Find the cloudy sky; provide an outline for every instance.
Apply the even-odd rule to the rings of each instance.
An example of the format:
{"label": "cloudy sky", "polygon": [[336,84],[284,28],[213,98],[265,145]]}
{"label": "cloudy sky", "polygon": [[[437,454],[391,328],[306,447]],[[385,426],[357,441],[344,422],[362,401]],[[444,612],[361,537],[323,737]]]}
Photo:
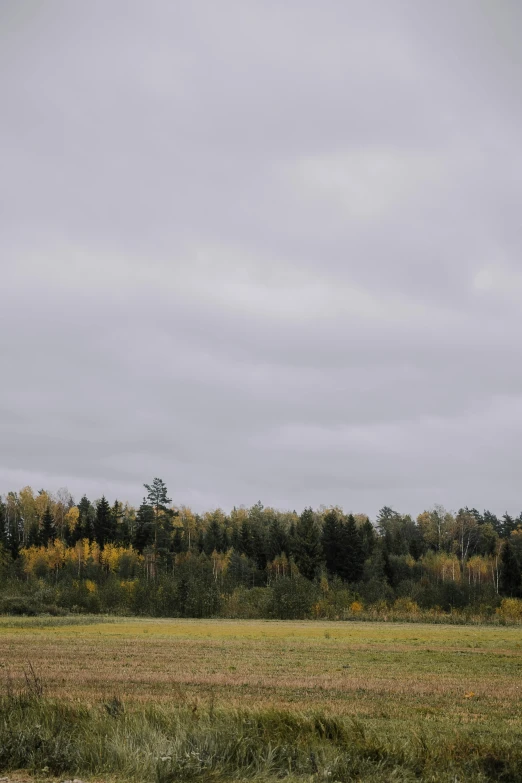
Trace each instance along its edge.
{"label": "cloudy sky", "polygon": [[174,501],[200,510],[261,502],[285,509],[330,503],[374,515],[384,503],[414,514],[438,502],[453,510],[463,505],[518,513],[522,507],[522,100],[522,6],[518,0],[296,0],[64,1],[0,1],[0,493],[28,485],[140,502],[143,481],[164,477]]}

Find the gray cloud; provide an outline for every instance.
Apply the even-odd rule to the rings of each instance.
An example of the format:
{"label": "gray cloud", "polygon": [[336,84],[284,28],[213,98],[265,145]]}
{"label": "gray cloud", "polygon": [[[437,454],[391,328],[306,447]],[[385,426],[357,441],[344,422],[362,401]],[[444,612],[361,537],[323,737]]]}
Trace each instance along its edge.
{"label": "gray cloud", "polygon": [[516,0],[419,2],[197,2],[40,3],[18,0],[0,8],[0,93],[4,117],[0,129],[0,256],[1,276],[0,493],[27,484],[140,501],[141,483],[158,474],[167,481],[174,500],[199,509],[262,501],[286,509],[331,502],[373,514],[385,503],[416,513],[436,502],[519,512],[522,374],[519,358],[522,227],[519,215],[522,175],[520,83],[522,12]]}

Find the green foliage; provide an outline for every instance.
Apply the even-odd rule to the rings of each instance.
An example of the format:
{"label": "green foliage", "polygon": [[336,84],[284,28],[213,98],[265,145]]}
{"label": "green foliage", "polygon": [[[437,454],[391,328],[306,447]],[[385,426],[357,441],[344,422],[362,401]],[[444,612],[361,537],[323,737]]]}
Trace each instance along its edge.
{"label": "green foliage", "polygon": [[54,541],[56,536],[56,531],[53,514],[49,505],[48,505],[45,510],[43,515],[39,538],[39,542],[44,546],[46,546]]}
{"label": "green foliage", "polygon": [[[93,504],[84,494],[76,508],[67,492],[55,497],[41,489],[36,497],[29,486],[0,498],[0,595],[20,595],[22,584],[27,596],[37,595],[42,584],[57,590],[54,598],[36,603],[60,606],[74,612],[140,613],[156,616],[214,616],[224,612],[227,606],[237,614],[239,595],[244,602],[246,615],[259,610],[261,616],[341,616],[347,607],[334,606],[332,586],[337,580],[346,592],[362,600],[365,612],[372,605],[392,605],[397,598],[409,598],[424,611],[437,607],[446,612],[480,610],[493,615],[502,597],[522,596],[522,516],[499,519],[489,511],[463,508],[455,515],[438,506],[419,515],[416,521],[386,506],[379,512],[376,528],[365,515],[345,515],[339,508],[283,512],[256,504],[249,509],[235,507],[229,516],[219,509],[199,515],[184,507],[172,508],[164,480],[157,478],[145,485],[146,495],[138,510],[115,501],[111,508],[105,496]],[[266,589],[267,602],[246,599],[247,589]],[[297,581],[297,575],[313,586]]]}
{"label": "green foliage", "polygon": [[321,543],[321,533],[313,512],[311,508],[307,508],[302,513],[296,526],[294,545],[295,561],[302,576],[310,580],[314,579],[319,573],[323,559],[323,555]]}
{"label": "green foliage", "polygon": [[362,576],[364,568],[364,551],[360,533],[356,526],[354,517],[350,514],[346,521],[342,521],[340,533],[340,560],[337,572],[340,577],[349,583],[357,582]]}
{"label": "green foliage", "polygon": [[94,522],[94,537],[99,546],[103,548],[105,544],[114,542],[116,535],[116,521],[112,513],[111,508],[105,496],[101,497],[96,506],[96,510]]}
{"label": "green foliage", "polygon": [[317,595],[317,588],[307,579],[300,576],[294,578],[287,577],[276,580],[272,588],[268,610],[270,616],[280,619],[303,619],[310,616],[312,605],[316,599]]}
{"label": "green foliage", "polygon": [[198,706],[129,708],[116,696],[96,707],[52,701],[40,692],[37,680],[20,691],[2,696],[0,703],[0,768],[7,771],[21,769],[63,777],[108,775],[117,780],[165,783],[192,780],[211,780],[254,779],[273,782],[284,779],[292,783],[310,779],[368,783],[384,783],[415,780],[428,783],[452,783],[456,780],[493,781],[517,781],[522,779],[522,749],[500,733],[471,735],[462,729],[448,739],[428,730],[411,736],[398,738],[393,730],[377,731],[367,722],[314,712],[303,714],[274,709],[250,710],[216,709],[212,703]]}
{"label": "green foliage", "polygon": [[521,593],[521,567],[510,539],[507,539],[504,544],[502,552],[501,563],[501,584],[503,593],[511,597],[518,597]]}

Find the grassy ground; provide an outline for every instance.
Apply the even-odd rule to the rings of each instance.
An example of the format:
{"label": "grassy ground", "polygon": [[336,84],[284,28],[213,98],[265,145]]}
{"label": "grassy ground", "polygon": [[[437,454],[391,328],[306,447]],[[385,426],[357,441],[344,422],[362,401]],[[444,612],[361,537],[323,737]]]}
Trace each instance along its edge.
{"label": "grassy ground", "polygon": [[[522,781],[522,629],[513,627],[259,621],[107,620],[72,618],[0,619],[0,666],[12,689],[23,688],[23,670],[30,662],[43,681],[47,699],[29,708],[38,710],[37,723],[57,727],[68,709],[66,721],[91,735],[114,736],[125,750],[118,763],[101,760],[95,763],[70,752],[75,761],[64,771],[117,774],[125,767],[128,778],[162,781],[184,779],[194,774],[225,778],[257,776],[268,780],[279,774],[341,780],[509,780]],[[28,731],[26,709],[11,705],[11,725],[16,714],[20,731]],[[140,731],[142,747],[154,747],[147,764],[132,751]],[[233,744],[235,736],[243,736],[252,753],[243,758]],[[114,716],[102,706],[116,697],[126,709]],[[216,767],[206,763],[211,756],[222,761]],[[27,766],[39,769],[36,757]],[[211,744],[201,757],[201,745]],[[23,752],[15,765],[24,765]]]}

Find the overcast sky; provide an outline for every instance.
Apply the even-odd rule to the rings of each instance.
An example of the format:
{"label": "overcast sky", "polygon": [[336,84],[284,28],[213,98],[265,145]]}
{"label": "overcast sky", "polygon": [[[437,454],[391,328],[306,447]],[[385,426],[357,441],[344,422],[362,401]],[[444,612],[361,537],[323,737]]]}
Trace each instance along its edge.
{"label": "overcast sky", "polygon": [[218,0],[91,0],[87,2],[0,0],[0,492],[31,486],[140,502],[143,482],[162,476],[174,501],[200,510],[261,502],[284,509],[331,503],[373,515],[384,504],[416,514],[438,502],[453,510],[465,505],[519,513],[522,507],[522,5],[519,0]]}

